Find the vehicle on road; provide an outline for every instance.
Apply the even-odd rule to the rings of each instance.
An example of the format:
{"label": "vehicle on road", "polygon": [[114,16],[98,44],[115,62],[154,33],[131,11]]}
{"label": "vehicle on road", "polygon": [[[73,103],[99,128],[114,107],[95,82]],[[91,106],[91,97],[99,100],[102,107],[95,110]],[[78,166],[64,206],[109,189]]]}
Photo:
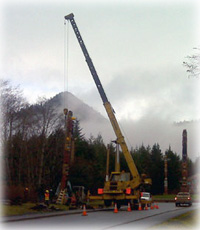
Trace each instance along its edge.
{"label": "vehicle on road", "polygon": [[175,200],[175,206],[177,206],[177,207],[182,205],[186,205],[190,206],[192,205],[192,201],[191,196],[189,192],[180,192],[176,195]]}
{"label": "vehicle on road", "polygon": [[151,193],[145,192],[141,192],[141,200],[150,201],[152,201],[152,198]]}
{"label": "vehicle on road", "polygon": [[152,202],[152,197],[151,193],[147,192],[141,192],[141,198],[140,196],[141,203],[144,208],[145,204],[148,204],[146,205],[150,207]]}

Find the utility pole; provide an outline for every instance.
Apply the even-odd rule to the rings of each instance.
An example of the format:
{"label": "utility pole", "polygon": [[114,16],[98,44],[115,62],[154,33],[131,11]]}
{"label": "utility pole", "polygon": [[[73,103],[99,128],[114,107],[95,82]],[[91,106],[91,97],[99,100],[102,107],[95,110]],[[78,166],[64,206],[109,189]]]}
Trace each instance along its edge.
{"label": "utility pole", "polygon": [[119,143],[116,142],[116,151],[115,164],[115,170],[116,172],[120,172],[120,161],[119,148]]}
{"label": "utility pole", "polygon": [[107,148],[107,155],[106,168],[106,181],[109,181],[109,166],[110,152],[110,146],[108,143]]}
{"label": "utility pole", "polygon": [[111,141],[116,144],[115,160],[115,172],[120,172],[120,162],[119,147],[119,142],[118,144],[117,140],[113,140],[115,141]]}
{"label": "utility pole", "polygon": [[164,194],[168,194],[168,162],[169,158],[168,160],[166,153],[164,156],[164,176],[165,174],[164,183]]}

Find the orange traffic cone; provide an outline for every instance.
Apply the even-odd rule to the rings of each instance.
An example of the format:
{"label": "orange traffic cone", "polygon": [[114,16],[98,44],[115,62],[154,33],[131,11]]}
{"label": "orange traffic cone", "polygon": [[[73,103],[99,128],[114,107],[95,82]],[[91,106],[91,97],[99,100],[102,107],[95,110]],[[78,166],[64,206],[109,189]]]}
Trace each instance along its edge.
{"label": "orange traffic cone", "polygon": [[139,205],[138,210],[141,211],[142,210],[141,203],[139,203]]}
{"label": "orange traffic cone", "polygon": [[156,209],[159,209],[158,202],[156,205]]}
{"label": "orange traffic cone", "polygon": [[148,210],[148,207],[146,202],[145,205],[145,210]]}
{"label": "orange traffic cone", "polygon": [[151,209],[154,209],[154,206],[152,202],[151,205]]}
{"label": "orange traffic cone", "polygon": [[129,202],[128,204],[128,209],[126,210],[130,212],[131,211],[131,207]]}
{"label": "orange traffic cone", "polygon": [[115,203],[114,213],[118,213],[117,204]]}
{"label": "orange traffic cone", "polygon": [[82,216],[87,216],[86,208],[85,204],[83,207],[83,211]]}

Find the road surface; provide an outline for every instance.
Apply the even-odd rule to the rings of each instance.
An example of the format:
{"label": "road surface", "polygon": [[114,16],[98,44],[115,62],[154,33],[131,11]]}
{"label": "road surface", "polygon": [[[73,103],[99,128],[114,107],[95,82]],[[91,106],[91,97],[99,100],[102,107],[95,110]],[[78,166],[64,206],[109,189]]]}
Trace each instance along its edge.
{"label": "road surface", "polygon": [[25,228],[52,229],[62,228],[63,229],[85,229],[100,230],[109,229],[113,230],[118,229],[147,229],[159,224],[171,218],[182,214],[191,210],[199,210],[199,205],[194,203],[192,207],[175,207],[174,203],[159,203],[159,209],[147,210],[138,211],[134,210],[130,212],[127,211],[127,207],[124,207],[116,213],[113,212],[113,210],[105,211],[91,212],[87,212],[88,216],[82,216],[82,214],[77,214],[60,216],[44,218],[13,222],[3,223],[3,227],[8,228],[16,228],[21,229]]}

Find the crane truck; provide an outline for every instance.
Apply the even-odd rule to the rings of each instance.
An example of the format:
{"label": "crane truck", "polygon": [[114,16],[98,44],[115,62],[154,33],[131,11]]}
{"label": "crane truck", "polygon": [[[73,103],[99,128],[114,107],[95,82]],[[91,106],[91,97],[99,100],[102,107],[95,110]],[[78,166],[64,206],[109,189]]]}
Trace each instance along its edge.
{"label": "crane truck", "polygon": [[141,197],[141,192],[146,190],[144,188],[151,186],[151,179],[146,176],[144,174],[140,176],[137,169],[132,157],[129,151],[123,135],[120,128],[118,123],[113,109],[106,95],[93,63],[87,50],[74,18],[74,14],[72,13],[65,16],[64,19],[70,21],[71,24],[78,41],[81,48],[90,71],[97,88],[110,121],[116,136],[116,141],[120,146],[128,166],[130,172],[119,171],[115,172],[111,172],[110,178],[105,181],[104,188],[98,189],[98,195],[94,196],[90,195],[89,198],[91,200],[103,200],[105,205],[106,206],[110,206],[114,201],[119,209],[122,204],[131,204],[132,208],[136,208],[143,201],[139,198]]}

